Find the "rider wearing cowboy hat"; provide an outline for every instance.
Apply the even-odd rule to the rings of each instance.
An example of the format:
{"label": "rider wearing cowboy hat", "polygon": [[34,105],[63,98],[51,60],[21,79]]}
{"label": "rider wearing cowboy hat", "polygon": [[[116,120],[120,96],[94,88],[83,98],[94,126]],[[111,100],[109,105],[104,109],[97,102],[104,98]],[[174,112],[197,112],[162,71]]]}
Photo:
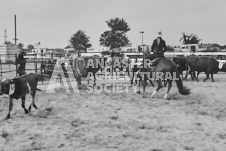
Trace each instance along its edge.
{"label": "rider wearing cowboy hat", "polygon": [[159,33],[158,31],[156,35],[157,37],[153,42],[153,43],[151,47],[151,51],[154,53],[149,55],[145,58],[148,59],[152,60],[159,57],[164,57],[164,53],[166,50],[166,45],[165,41],[161,38],[163,34],[162,34],[161,30]]}

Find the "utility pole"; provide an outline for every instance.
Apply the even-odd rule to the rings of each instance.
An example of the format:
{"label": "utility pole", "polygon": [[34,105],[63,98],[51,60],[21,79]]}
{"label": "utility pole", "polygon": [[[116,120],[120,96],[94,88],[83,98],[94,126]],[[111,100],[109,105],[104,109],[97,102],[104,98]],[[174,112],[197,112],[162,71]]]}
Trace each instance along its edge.
{"label": "utility pole", "polygon": [[17,33],[16,20],[16,15],[14,15],[15,28],[15,36],[14,41],[15,39],[15,46],[17,43],[17,39],[18,41],[17,37]]}
{"label": "utility pole", "polygon": [[[7,36],[7,29],[5,29],[4,32],[4,37],[6,48],[6,53],[8,53],[8,49]],[[8,55],[7,57],[9,57]]]}
{"label": "utility pole", "polygon": [[144,58],[144,48],[143,41],[143,37],[144,31],[140,31],[140,32],[142,36],[142,46],[143,50],[142,48],[143,52],[143,60]]}
{"label": "utility pole", "polygon": [[7,39],[7,29],[5,29],[4,32],[4,42],[6,45]]}

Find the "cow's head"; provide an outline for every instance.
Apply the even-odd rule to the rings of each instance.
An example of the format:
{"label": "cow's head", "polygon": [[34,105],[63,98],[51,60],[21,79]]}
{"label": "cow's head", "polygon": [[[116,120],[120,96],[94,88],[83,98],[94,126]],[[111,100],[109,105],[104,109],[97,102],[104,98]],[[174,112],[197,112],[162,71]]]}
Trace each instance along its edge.
{"label": "cow's head", "polygon": [[0,92],[1,96],[3,94],[9,94],[10,85],[11,81],[10,79],[3,79],[0,83]]}
{"label": "cow's head", "polygon": [[226,64],[225,62],[220,70],[224,72],[226,72]]}

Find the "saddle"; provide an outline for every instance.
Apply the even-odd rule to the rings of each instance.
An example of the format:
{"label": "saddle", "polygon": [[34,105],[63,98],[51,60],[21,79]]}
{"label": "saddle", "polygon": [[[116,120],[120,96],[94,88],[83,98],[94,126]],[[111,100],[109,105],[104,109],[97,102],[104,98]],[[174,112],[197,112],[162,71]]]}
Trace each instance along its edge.
{"label": "saddle", "polygon": [[151,65],[152,66],[156,66],[158,61],[163,58],[166,58],[162,56],[160,57],[158,57],[152,60]]}

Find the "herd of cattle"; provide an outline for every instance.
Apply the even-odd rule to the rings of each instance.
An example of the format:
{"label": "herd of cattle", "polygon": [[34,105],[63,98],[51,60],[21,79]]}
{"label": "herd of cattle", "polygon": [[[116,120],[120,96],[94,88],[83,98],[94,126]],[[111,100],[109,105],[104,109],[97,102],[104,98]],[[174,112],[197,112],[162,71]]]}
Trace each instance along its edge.
{"label": "herd of cattle", "polygon": [[[203,72],[206,74],[206,78],[202,81],[206,81],[209,77],[210,74],[213,82],[214,82],[213,75],[220,71],[225,72],[226,72],[226,65],[220,62],[213,58],[207,57],[190,56],[188,57],[177,57],[172,59],[172,60],[177,66],[179,72],[182,77],[182,79],[187,80],[187,78],[190,73],[192,80],[197,80],[198,82],[198,77],[199,73]],[[51,59],[46,61],[46,62],[41,64],[41,72],[42,74],[46,74],[47,76],[51,76],[54,68],[55,63],[57,62]],[[123,70],[130,73],[137,72],[137,70],[136,66],[142,64],[142,61],[138,61],[135,59],[130,59],[128,60],[129,64],[129,67],[125,69],[121,68],[118,68],[119,71],[123,71]],[[99,71],[99,70],[103,71],[103,68],[99,66],[100,67],[90,68],[92,67],[86,68],[87,72],[83,73],[91,72],[95,73]],[[105,66],[107,71],[110,71],[111,66]],[[65,64],[61,64],[64,71],[66,71],[66,69]],[[107,59],[109,58],[105,58],[104,57],[105,61],[111,61],[113,64],[113,60]],[[89,57],[91,58],[86,58],[85,57],[86,63],[88,59],[95,59],[93,58],[95,57]],[[183,72],[184,72],[186,71],[185,77],[183,76]],[[88,75],[84,74],[83,76],[84,78]],[[103,59],[101,58],[95,58],[96,59]],[[117,69],[113,69],[114,72]],[[108,65],[112,64],[108,63]]]}
{"label": "herd of cattle", "polygon": [[[26,114],[30,112],[32,106],[36,109],[38,109],[36,105],[35,104],[35,96],[36,90],[41,90],[37,88],[38,81],[38,77],[37,74],[32,73],[28,74],[27,74],[20,77],[16,77],[12,79],[3,79],[0,83],[0,95],[5,94],[9,95],[10,100],[9,103],[9,111],[7,115],[6,119],[10,119],[10,114],[13,107],[13,99],[20,99],[21,97],[22,103],[22,108],[24,109],[25,113]],[[210,74],[213,82],[214,82],[213,75],[214,74],[220,71],[225,72],[226,72],[226,64],[223,64],[216,60],[217,59],[205,57],[190,56],[188,57],[173,58],[172,60],[177,66],[177,68],[183,79],[183,72],[186,71],[186,75],[185,75],[184,79],[187,79],[188,74],[190,74],[192,79],[198,80],[198,76],[200,72],[204,72],[206,74],[206,78],[202,81],[208,80]],[[41,65],[41,70],[44,74],[51,75],[53,71],[55,62],[52,60],[48,60],[46,63]],[[25,104],[25,98],[27,94],[31,94],[32,98],[32,102],[27,111]],[[136,67],[137,63],[135,62],[130,62],[130,65],[128,69],[131,73],[137,72],[137,68]],[[87,72],[91,72],[95,73],[102,69],[101,67],[97,67],[95,68],[87,68]],[[62,64],[65,74],[67,70],[65,64]],[[123,70],[122,68],[118,70]],[[196,73],[197,71],[197,75],[196,77]],[[86,76],[88,75],[84,75],[82,76]]]}
{"label": "herd of cattle", "polygon": [[[186,80],[189,73],[191,76],[192,80],[194,80],[194,79],[198,81],[198,77],[199,73],[203,72],[206,74],[206,78],[202,81],[206,81],[209,77],[210,74],[213,82],[214,82],[213,75],[214,74],[218,73],[219,71],[224,72],[226,72],[226,64],[218,61],[216,59],[212,58],[205,57],[189,56],[191,57],[175,58],[172,59],[175,63],[176,64],[179,71],[182,76],[182,78]],[[183,78],[183,71],[186,71],[185,77]],[[196,73],[197,71],[197,75],[196,77]]]}

